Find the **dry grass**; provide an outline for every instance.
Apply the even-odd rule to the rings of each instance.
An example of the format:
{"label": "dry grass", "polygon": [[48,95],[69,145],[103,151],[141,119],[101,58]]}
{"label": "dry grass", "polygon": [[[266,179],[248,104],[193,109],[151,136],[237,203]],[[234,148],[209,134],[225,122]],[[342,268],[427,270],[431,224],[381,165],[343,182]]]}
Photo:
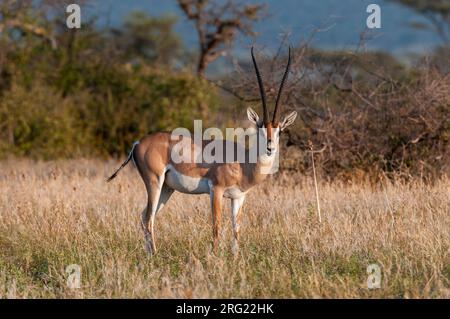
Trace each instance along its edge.
{"label": "dry grass", "polygon": [[[144,186],[133,169],[125,169],[113,183],[105,184],[105,178],[118,163],[95,161],[69,161],[38,163],[23,161],[1,162],[0,179],[0,297],[36,298],[107,297],[226,297],[339,297],[391,297],[448,298],[450,274],[449,257],[450,205],[450,182],[444,178],[431,187],[418,182],[407,184],[390,184],[377,188],[361,185],[319,184],[323,222],[318,224],[315,208],[315,189],[310,179],[296,181],[293,177],[280,176],[273,186],[261,186],[251,192],[245,204],[240,255],[235,259],[231,254],[230,214],[225,214],[222,247],[218,257],[211,253],[211,226],[207,196],[189,196],[176,194],[162,213],[157,218],[156,230],[158,253],[154,258],[147,257],[139,224],[139,216],[146,203]],[[67,289],[65,267],[70,264],[79,264],[82,268],[82,288],[77,290]],[[380,265],[382,272],[381,289],[367,289],[367,266],[373,263]]]}

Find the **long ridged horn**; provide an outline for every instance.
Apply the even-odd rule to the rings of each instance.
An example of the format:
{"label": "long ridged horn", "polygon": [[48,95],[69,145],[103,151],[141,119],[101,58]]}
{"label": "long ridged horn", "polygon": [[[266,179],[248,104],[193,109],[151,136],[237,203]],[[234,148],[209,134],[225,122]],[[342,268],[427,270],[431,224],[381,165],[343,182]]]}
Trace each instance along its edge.
{"label": "long ridged horn", "polygon": [[284,85],[289,73],[291,62],[291,49],[289,46],[288,60],[285,72],[282,79],[278,93],[275,106],[272,123],[275,124],[279,123],[280,117],[281,107],[279,107],[279,103],[282,92]]}
{"label": "long ridged horn", "polygon": [[261,97],[263,109],[263,120],[264,124],[268,123],[269,121],[269,115],[266,102],[266,97],[264,88],[261,76],[253,53],[253,46],[251,49],[251,55],[257,78]]}

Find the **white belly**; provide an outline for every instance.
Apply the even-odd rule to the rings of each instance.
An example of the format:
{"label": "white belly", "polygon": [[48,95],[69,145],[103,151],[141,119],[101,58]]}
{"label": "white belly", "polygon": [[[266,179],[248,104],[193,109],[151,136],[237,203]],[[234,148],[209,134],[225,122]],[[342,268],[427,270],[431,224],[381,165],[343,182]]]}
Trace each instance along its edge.
{"label": "white belly", "polygon": [[184,175],[177,171],[171,166],[168,166],[166,175],[165,179],[165,183],[170,187],[175,190],[183,193],[194,194],[199,194],[210,193],[210,183],[209,179],[203,178],[189,177],[191,176]]}

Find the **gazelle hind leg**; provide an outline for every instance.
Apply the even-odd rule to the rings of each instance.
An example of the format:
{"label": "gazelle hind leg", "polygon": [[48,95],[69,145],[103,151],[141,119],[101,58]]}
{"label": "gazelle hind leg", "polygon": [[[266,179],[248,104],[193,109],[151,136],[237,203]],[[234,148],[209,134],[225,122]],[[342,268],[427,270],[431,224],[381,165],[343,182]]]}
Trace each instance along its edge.
{"label": "gazelle hind leg", "polygon": [[141,216],[141,224],[144,234],[145,242],[145,246],[147,251],[151,256],[152,252],[152,237],[150,232],[148,228],[149,224],[149,217],[147,217],[149,208],[149,204],[147,204],[146,208],[142,211]]}
{"label": "gazelle hind leg", "polygon": [[150,255],[156,253],[156,249],[154,231],[154,226],[156,213],[160,205],[160,201],[161,193],[163,187],[164,181],[164,175],[160,176],[160,177],[154,175],[150,177],[149,182],[147,188],[148,196],[148,200],[147,209],[143,213],[142,220],[142,224],[144,232],[146,243],[146,249]]}
{"label": "gazelle hind leg", "polygon": [[237,255],[239,250],[239,243],[240,225],[242,214],[242,209],[245,198],[245,196],[243,196],[235,199],[231,199],[231,210],[232,218],[233,234],[233,238],[232,251],[234,255]]}
{"label": "gazelle hind leg", "polygon": [[157,209],[157,213],[161,211],[164,207],[167,202],[170,198],[174,191],[174,190],[165,184],[164,184],[161,190],[160,196]]}
{"label": "gazelle hind leg", "polygon": [[217,255],[219,245],[219,241],[221,226],[222,203],[223,194],[223,190],[219,188],[215,187],[210,190],[211,206],[212,212],[213,234],[213,250]]}

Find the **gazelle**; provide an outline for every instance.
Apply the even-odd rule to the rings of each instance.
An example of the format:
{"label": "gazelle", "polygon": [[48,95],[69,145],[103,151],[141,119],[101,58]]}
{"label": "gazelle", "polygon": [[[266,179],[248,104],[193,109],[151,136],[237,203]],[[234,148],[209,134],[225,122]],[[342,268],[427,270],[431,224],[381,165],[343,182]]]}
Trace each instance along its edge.
{"label": "gazelle", "polygon": [[[275,162],[275,158],[279,148],[279,137],[281,132],[294,122],[298,113],[292,112],[280,121],[281,106],[279,102],[285,82],[288,76],[291,60],[290,51],[287,65],[279,89],[272,119],[269,118],[269,113],[266,103],[266,97],[260,73],[252,49],[251,54],[260,92],[263,110],[263,116],[262,121],[252,108],[247,109],[248,120],[258,128],[257,141],[253,147],[257,147],[257,160],[253,162],[226,161],[221,163],[215,162],[210,163],[190,161],[190,163],[174,161],[171,155],[175,145],[181,141],[190,146],[193,150],[207,145],[212,141],[208,140],[202,141],[202,145],[196,145],[194,140],[187,137],[180,137],[174,138],[169,132],[160,132],[149,135],[134,143],[128,157],[108,180],[108,182],[115,178],[119,171],[128,164],[132,158],[145,184],[148,196],[148,203],[142,214],[142,226],[144,231],[147,251],[151,254],[156,252],[154,227],[156,214],[163,208],[175,190],[187,194],[209,194],[211,201],[213,232],[213,250],[217,253],[221,226],[222,204],[223,197],[231,198],[231,206],[233,230],[233,253],[237,252],[242,208],[246,195],[251,188],[264,181]],[[232,143],[235,147],[247,152],[252,151],[237,145],[234,141],[223,141],[223,143]]]}

